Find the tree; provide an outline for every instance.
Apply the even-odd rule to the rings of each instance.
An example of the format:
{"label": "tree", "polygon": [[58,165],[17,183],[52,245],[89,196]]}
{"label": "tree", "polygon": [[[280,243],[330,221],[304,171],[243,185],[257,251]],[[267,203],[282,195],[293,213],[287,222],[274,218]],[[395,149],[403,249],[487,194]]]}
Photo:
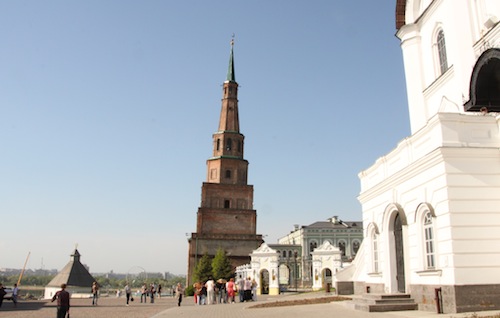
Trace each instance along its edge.
{"label": "tree", "polygon": [[205,253],[196,265],[193,276],[196,282],[197,281],[203,282],[207,281],[210,276],[212,276],[212,269],[211,260],[207,253]]}
{"label": "tree", "polygon": [[233,268],[230,259],[228,258],[225,250],[221,248],[220,247],[217,251],[215,256],[212,261],[212,273],[214,278],[217,279],[221,278],[225,279],[229,279],[232,276],[233,272]]}

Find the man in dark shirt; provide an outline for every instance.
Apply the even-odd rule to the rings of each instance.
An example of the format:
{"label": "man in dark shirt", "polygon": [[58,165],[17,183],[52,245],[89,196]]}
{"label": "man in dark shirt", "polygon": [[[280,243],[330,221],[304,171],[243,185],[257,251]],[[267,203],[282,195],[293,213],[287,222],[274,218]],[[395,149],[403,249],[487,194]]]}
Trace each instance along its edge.
{"label": "man in dark shirt", "polygon": [[65,290],[66,288],[66,284],[62,284],[61,286],[61,290],[57,292],[56,293],[52,299],[52,302],[56,300],[57,298],[57,318],[65,318],[67,312],[68,313],[69,313],[70,303],[70,293]]}

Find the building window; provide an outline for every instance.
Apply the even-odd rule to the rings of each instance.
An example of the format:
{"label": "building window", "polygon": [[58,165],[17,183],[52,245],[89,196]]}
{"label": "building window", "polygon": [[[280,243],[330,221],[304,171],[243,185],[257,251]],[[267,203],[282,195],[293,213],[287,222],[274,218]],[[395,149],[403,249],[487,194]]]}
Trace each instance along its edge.
{"label": "building window", "polygon": [[286,258],[287,254],[285,249],[283,252],[283,258]]}
{"label": "building window", "polygon": [[317,242],[316,241],[312,241],[311,243],[310,241],[310,245],[309,248],[310,252],[313,252],[315,248],[316,250],[317,246]]}
{"label": "building window", "polygon": [[448,68],[447,57],[446,51],[445,38],[443,30],[439,30],[436,41],[437,47],[438,59],[440,71],[440,75],[446,72]]}
{"label": "building window", "polygon": [[435,269],[435,259],[434,238],[432,216],[430,212],[427,212],[424,217],[423,227],[424,231],[425,249],[425,261],[426,269]]}
{"label": "building window", "polygon": [[232,142],[231,138],[228,138],[226,142],[226,150],[230,151],[232,148]]}
{"label": "building window", "polygon": [[374,230],[371,237],[372,241],[372,261],[373,271],[374,273],[378,273],[379,271],[379,264],[378,245],[378,237]]}
{"label": "building window", "polygon": [[231,170],[226,170],[225,173],[225,178],[230,179],[231,177]]}
{"label": "building window", "polygon": [[292,258],[292,252],[290,249],[288,252],[288,257],[291,258]]}
{"label": "building window", "polygon": [[230,208],[230,200],[224,200],[224,208]]}
{"label": "building window", "polygon": [[358,251],[360,246],[360,242],[356,240],[354,242],[353,240],[352,247],[353,254],[354,256],[356,255]]}
{"label": "building window", "polygon": [[220,149],[220,139],[217,139],[216,146],[216,150],[219,151]]}
{"label": "building window", "polygon": [[241,141],[238,141],[238,152],[241,152]]}
{"label": "building window", "polygon": [[346,243],[344,241],[340,241],[339,244],[339,248],[341,252],[341,254],[344,258],[346,255]]}

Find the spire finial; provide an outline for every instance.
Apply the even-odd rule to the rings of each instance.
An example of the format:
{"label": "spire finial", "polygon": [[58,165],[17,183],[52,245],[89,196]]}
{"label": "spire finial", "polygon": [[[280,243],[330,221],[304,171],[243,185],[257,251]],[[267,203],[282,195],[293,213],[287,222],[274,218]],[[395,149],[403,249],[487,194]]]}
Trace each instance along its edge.
{"label": "spire finial", "polygon": [[230,58],[227,76],[226,80],[230,82],[235,82],[234,62],[233,55],[234,39],[235,35],[233,32],[232,37],[230,44],[231,44]]}

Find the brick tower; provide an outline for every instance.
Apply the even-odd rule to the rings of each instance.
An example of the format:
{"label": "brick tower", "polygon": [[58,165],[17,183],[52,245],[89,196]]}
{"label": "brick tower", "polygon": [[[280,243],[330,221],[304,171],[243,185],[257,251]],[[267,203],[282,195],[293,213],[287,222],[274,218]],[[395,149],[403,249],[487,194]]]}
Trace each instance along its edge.
{"label": "brick tower", "polygon": [[213,258],[219,247],[225,249],[234,267],[251,262],[249,254],[262,244],[262,236],[256,234],[256,212],[253,208],[253,186],[247,184],[248,168],[248,161],[244,159],[244,136],[239,131],[238,101],[237,97],[238,85],[235,79],[233,51],[233,42],[232,40],[230,55],[229,66],[226,80],[223,85],[223,96],[218,131],[213,134],[213,156],[207,160],[207,181],[203,183],[202,188],[201,204],[197,213],[197,224],[196,233],[192,233],[189,239],[188,273],[187,282],[192,285],[192,277],[197,261],[206,253]]}

